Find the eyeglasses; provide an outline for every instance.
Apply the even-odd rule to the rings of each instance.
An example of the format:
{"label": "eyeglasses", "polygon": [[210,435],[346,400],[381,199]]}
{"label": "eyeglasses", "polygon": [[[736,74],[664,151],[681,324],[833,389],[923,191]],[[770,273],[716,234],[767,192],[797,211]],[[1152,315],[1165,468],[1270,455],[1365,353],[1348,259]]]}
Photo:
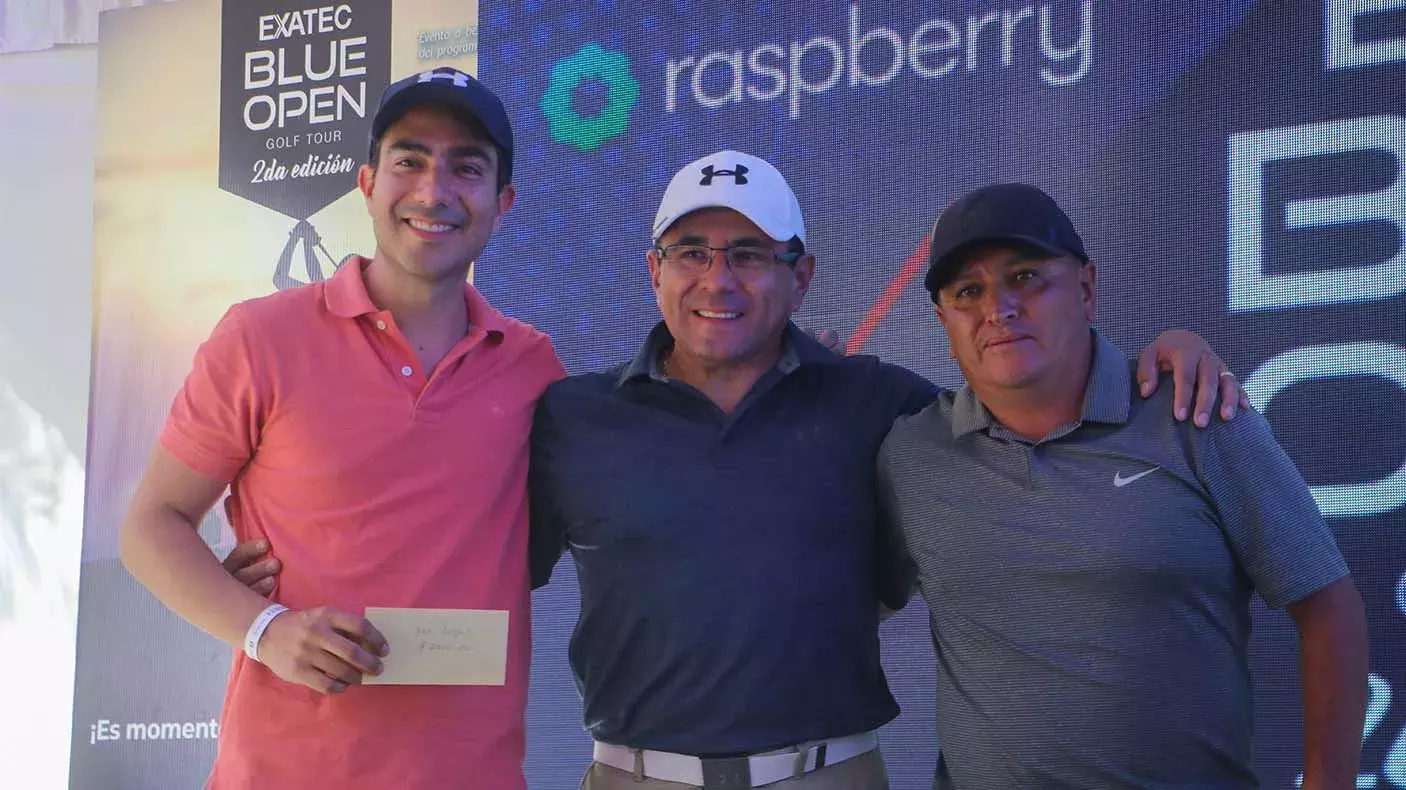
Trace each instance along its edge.
{"label": "eyeglasses", "polygon": [[676,244],[656,249],[662,261],[666,261],[681,273],[689,275],[700,275],[708,271],[711,267],[715,252],[724,253],[724,259],[729,268],[740,277],[758,275],[770,269],[778,263],[793,267],[802,253],[791,249],[781,253],[770,247],[743,245],[720,248],[694,244]]}

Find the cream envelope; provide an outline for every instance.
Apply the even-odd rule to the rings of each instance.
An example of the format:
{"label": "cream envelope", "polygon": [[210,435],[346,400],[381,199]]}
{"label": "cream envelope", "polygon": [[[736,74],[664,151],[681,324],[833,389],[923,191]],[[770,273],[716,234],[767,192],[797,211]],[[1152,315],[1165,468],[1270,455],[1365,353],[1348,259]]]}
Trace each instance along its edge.
{"label": "cream envelope", "polygon": [[366,676],[362,682],[367,685],[504,685],[509,617],[507,611],[492,610],[421,609],[367,607],[365,616],[385,637],[390,648],[389,655],[383,660],[384,670],[380,676]]}

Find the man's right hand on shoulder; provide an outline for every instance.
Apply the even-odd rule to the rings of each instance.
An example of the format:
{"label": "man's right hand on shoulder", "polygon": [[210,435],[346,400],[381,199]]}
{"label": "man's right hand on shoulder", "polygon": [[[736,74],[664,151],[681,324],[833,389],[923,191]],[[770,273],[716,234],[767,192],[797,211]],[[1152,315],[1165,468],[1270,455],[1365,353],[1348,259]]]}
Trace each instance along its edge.
{"label": "man's right hand on shoulder", "polygon": [[379,674],[382,669],[380,658],[388,654],[388,645],[377,629],[365,618],[326,606],[300,611],[288,611],[274,617],[258,641],[258,660],[285,681],[302,685],[324,694],[340,693],[351,685],[360,683],[363,676]]}

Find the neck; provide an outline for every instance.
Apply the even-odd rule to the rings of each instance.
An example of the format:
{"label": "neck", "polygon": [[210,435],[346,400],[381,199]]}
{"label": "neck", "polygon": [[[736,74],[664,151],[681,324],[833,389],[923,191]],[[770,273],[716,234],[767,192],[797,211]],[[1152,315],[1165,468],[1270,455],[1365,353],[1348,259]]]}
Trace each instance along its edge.
{"label": "neck", "polygon": [[665,375],[682,381],[699,390],[726,413],[731,413],[762,376],[777,365],[781,354],[782,340],[778,336],[773,343],[768,343],[766,348],[745,359],[722,361],[704,359],[688,353],[677,347],[666,353],[662,363]]}
{"label": "neck", "polygon": [[467,332],[469,316],[464,294],[465,278],[448,277],[436,280],[428,280],[407,276],[378,255],[365,269],[364,276],[368,295],[376,306],[391,313],[400,332],[412,346],[427,371],[431,370]]}
{"label": "neck", "polygon": [[1083,415],[1084,401],[1092,366],[1092,350],[1090,346],[1076,359],[1054,367],[1047,377],[1029,386],[1014,388],[981,388],[973,385],[974,393],[995,419],[1008,429],[1032,441],[1039,442],[1059,427],[1077,421]]}
{"label": "neck", "polygon": [[409,326],[451,323],[467,324],[467,307],[463,296],[464,279],[453,277],[431,280],[406,276],[378,255],[365,269],[364,276],[368,294],[376,307],[390,311],[403,331]]}

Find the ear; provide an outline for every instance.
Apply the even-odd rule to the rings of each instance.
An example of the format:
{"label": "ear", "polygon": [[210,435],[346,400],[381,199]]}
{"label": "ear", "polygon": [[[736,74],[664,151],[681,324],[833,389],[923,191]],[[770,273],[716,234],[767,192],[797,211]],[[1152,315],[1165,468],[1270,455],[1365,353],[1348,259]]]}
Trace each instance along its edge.
{"label": "ear", "polygon": [[493,232],[496,233],[501,226],[505,214],[511,209],[515,202],[516,193],[515,188],[512,184],[506,184],[499,190],[497,198],[498,208],[498,213],[493,224]]}
{"label": "ear", "polygon": [[357,185],[367,202],[370,199],[374,188],[375,173],[369,164],[362,164],[358,170],[357,177]]}
{"label": "ear", "polygon": [[651,284],[654,291],[658,292],[660,288],[661,263],[657,249],[651,247],[645,254],[648,264],[650,274]]}
{"label": "ear", "polygon": [[1087,321],[1092,324],[1096,318],[1097,308],[1097,298],[1096,283],[1097,275],[1096,264],[1091,261],[1082,266],[1080,270],[1080,284],[1084,313]]}
{"label": "ear", "polygon": [[949,352],[949,357],[956,359],[956,354],[951,339],[952,334],[948,325],[948,318],[944,309],[941,304],[934,302],[933,309],[943,327],[948,338]]}
{"label": "ear", "polygon": [[797,260],[793,267],[792,275],[796,286],[796,295],[792,308],[792,312],[799,309],[807,293],[813,277],[815,268],[815,257],[813,253],[804,253]]}

